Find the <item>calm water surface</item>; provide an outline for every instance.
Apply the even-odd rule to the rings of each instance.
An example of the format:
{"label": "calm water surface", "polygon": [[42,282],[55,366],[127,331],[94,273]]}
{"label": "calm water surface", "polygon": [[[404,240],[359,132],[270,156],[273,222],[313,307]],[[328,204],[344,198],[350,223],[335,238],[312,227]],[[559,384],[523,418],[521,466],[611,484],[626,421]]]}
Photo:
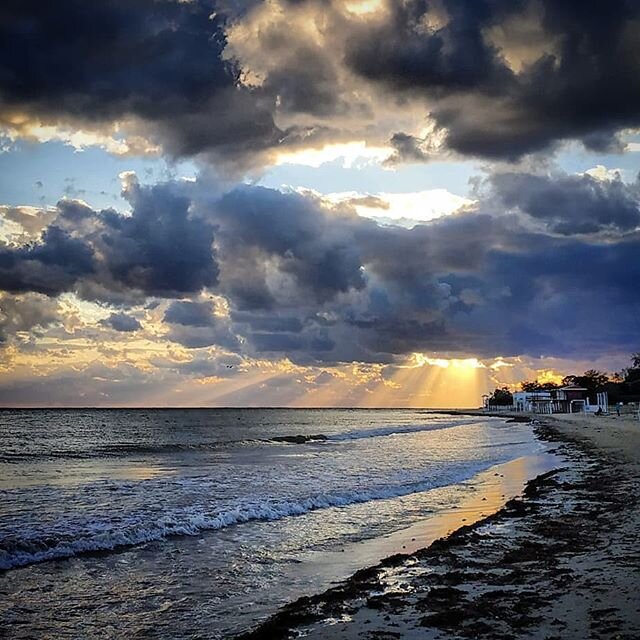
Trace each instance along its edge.
{"label": "calm water surface", "polygon": [[[340,576],[340,568],[316,572],[308,569],[322,557],[404,528],[456,504],[472,491],[477,474],[495,465],[539,453],[545,448],[533,436],[529,426],[500,419],[453,416],[413,410],[58,410],[0,411],[0,626],[5,637],[106,638],[112,637],[217,638],[233,635],[299,595],[322,590]],[[281,440],[296,435],[306,436],[295,443]]]}

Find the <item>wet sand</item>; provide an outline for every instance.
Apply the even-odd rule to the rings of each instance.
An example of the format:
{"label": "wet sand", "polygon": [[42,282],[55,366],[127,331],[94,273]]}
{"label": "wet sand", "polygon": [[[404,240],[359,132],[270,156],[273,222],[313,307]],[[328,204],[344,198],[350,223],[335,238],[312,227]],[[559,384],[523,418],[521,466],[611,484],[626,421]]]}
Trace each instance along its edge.
{"label": "wet sand", "polygon": [[352,578],[323,594],[297,600],[243,638],[276,638],[304,637],[316,639],[463,638],[617,639],[626,640],[640,637],[640,423],[630,418],[584,416],[555,416],[534,427],[540,438],[554,443],[567,462],[565,467],[541,475],[527,484],[522,497],[510,500],[502,509],[411,554],[396,554],[374,567],[357,572]]}

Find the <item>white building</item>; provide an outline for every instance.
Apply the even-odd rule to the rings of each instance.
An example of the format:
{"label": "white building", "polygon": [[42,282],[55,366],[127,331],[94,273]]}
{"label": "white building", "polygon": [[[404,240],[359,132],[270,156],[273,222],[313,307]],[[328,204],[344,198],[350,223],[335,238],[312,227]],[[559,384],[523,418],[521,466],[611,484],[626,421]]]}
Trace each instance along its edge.
{"label": "white building", "polygon": [[591,403],[586,388],[572,385],[548,391],[523,391],[513,393],[513,410],[520,412],[529,412],[545,414],[560,413],[594,413],[599,411],[608,412],[608,396],[606,392],[597,392],[595,405]]}
{"label": "white building", "polygon": [[553,413],[552,398],[551,392],[547,391],[522,391],[513,393],[513,409],[518,412]]}

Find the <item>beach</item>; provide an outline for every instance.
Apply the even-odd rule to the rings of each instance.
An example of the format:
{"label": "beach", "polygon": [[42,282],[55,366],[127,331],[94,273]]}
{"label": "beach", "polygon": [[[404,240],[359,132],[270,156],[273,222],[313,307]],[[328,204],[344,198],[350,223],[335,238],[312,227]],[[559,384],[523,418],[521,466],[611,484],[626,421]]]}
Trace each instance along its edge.
{"label": "beach", "polygon": [[613,638],[624,640],[640,637],[640,555],[638,549],[640,461],[640,423],[630,417],[558,415],[534,418],[533,428],[540,439],[552,443],[565,462],[563,467],[540,475],[528,483],[521,497],[510,500],[501,509],[413,553],[393,555],[376,566],[358,572],[348,580],[319,595],[301,599],[285,607],[242,639],[305,637],[317,639],[396,638],[563,638]]}
{"label": "beach", "polygon": [[394,554],[416,552],[460,527],[499,511],[510,497],[519,495],[528,480],[557,467],[562,461],[547,451],[554,446],[537,439],[528,424],[491,416],[457,415],[420,410],[301,410],[289,409],[99,410],[0,411],[0,627],[7,638],[91,638],[135,637],[227,639],[250,630],[300,596],[318,594]]}

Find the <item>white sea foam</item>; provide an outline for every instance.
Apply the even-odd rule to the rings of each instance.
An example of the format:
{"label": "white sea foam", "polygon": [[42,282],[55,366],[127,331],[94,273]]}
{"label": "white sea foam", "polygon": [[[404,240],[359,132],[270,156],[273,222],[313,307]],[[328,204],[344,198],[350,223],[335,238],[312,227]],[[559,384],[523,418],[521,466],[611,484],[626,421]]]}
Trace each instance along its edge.
{"label": "white sea foam", "polygon": [[414,434],[416,433],[436,431],[476,423],[477,419],[472,420],[463,420],[440,422],[436,422],[428,424],[404,425],[389,426],[358,430],[328,436],[328,441],[341,441],[354,440],[377,437]]}
{"label": "white sea foam", "polygon": [[83,554],[107,552],[176,536],[196,536],[208,531],[212,531],[252,521],[272,521],[294,516],[300,516],[316,510],[345,507],[370,501],[390,499],[426,491],[435,487],[462,481],[477,473],[484,465],[469,465],[455,473],[450,473],[422,481],[357,491],[322,493],[298,500],[283,500],[271,499],[260,502],[244,502],[224,511],[209,513],[192,509],[174,513],[143,524],[124,526],[118,523],[101,529],[93,526],[93,530],[56,532],[10,539],[0,540],[0,570],[7,570],[45,561],[68,558]]}

